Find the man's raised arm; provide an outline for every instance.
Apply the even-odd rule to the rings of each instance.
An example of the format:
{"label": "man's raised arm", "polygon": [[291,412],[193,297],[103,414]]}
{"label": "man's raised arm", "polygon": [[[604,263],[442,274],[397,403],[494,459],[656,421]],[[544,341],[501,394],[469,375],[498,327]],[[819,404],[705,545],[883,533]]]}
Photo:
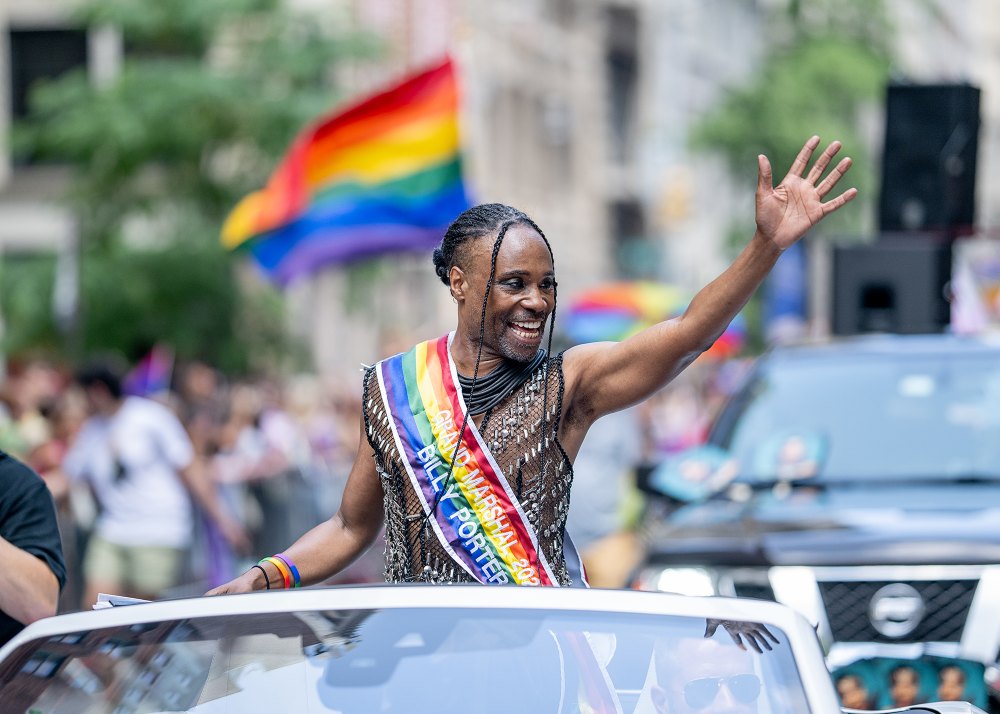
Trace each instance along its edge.
{"label": "man's raised arm", "polygon": [[600,416],[626,407],[652,395],[713,344],[767,276],[783,250],[796,243],[812,226],[856,197],[857,189],[851,188],[829,201],[823,201],[851,165],[850,158],[843,158],[825,178],[819,180],[842,145],[832,142],[806,174],[809,162],[820,141],[815,135],[807,141],[779,186],[773,187],[770,162],[763,154],[758,157],[759,178],[756,193],[756,232],[737,259],[718,277],[697,294],[682,316],[651,327],[620,343],[596,343],[574,347],[566,352],[564,364],[569,412],[574,415],[573,422],[585,428]]}

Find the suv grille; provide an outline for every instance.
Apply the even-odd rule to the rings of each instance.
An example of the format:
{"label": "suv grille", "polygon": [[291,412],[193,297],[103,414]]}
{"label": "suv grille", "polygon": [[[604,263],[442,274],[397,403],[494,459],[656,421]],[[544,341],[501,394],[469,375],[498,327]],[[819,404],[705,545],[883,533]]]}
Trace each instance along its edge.
{"label": "suv grille", "polygon": [[763,583],[736,582],[734,585],[735,593],[737,597],[775,601],[775,596],[772,588],[769,584]]}
{"label": "suv grille", "polygon": [[[956,642],[960,639],[977,585],[977,580],[935,580],[931,581],[890,581],[818,582],[833,637],[837,642]],[[869,617],[869,606],[873,596],[882,588],[895,582],[904,582],[920,593],[926,608],[923,617],[912,632],[899,638],[886,637],[875,629]]]}

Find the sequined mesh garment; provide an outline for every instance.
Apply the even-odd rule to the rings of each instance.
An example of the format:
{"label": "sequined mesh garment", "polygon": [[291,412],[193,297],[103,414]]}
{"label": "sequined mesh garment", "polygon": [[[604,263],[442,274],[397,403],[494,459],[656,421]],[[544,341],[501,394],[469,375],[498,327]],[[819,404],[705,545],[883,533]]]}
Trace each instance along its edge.
{"label": "sequined mesh garment", "polygon": [[[560,585],[580,584],[571,582],[562,550],[572,477],[572,465],[555,437],[561,415],[563,390],[562,355],[549,359],[548,397],[544,399],[545,368],[543,362],[526,381],[485,415],[480,432],[520,503],[539,540],[539,545]],[[374,367],[365,374],[363,400],[366,429],[384,491],[385,525],[385,577],[387,582],[474,582],[473,578],[447,555],[425,517],[421,503],[411,484],[394,443],[386,409],[380,394]],[[547,402],[549,438],[544,438],[542,426],[543,402]],[[542,452],[546,463],[543,470]]]}

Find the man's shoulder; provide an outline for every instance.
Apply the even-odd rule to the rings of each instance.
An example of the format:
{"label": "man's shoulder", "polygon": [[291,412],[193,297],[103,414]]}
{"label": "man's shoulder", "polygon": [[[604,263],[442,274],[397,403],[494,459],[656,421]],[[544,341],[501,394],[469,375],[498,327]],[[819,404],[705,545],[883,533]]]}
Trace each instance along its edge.
{"label": "man's shoulder", "polygon": [[0,451],[0,496],[5,499],[16,497],[27,492],[45,487],[44,481],[34,470],[16,458],[4,452]]}
{"label": "man's shoulder", "polygon": [[605,351],[616,343],[606,342],[594,342],[578,344],[571,346],[558,355],[563,358],[568,368],[571,369],[578,363],[583,363],[595,356]]}
{"label": "man's shoulder", "polygon": [[28,478],[39,478],[31,468],[15,457],[1,450],[0,451],[0,474],[6,476]]}
{"label": "man's shoulder", "polygon": [[600,360],[609,348],[615,344],[610,342],[595,342],[575,345],[559,353],[558,357],[561,361],[561,368],[565,376],[568,389],[574,390],[583,372],[594,366],[596,360]]}

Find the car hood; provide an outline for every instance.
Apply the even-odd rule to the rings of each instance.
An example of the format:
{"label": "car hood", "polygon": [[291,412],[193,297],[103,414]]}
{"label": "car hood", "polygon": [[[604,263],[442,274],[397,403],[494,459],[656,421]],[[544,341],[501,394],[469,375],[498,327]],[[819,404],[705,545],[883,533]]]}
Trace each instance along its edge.
{"label": "car hood", "polygon": [[722,498],[683,507],[651,530],[650,555],[652,560],[740,565],[759,564],[792,565],[817,565],[911,563],[1000,563],[1000,488],[997,484],[853,485],[818,489],[798,487],[781,497],[769,492],[758,492],[743,503]]}

